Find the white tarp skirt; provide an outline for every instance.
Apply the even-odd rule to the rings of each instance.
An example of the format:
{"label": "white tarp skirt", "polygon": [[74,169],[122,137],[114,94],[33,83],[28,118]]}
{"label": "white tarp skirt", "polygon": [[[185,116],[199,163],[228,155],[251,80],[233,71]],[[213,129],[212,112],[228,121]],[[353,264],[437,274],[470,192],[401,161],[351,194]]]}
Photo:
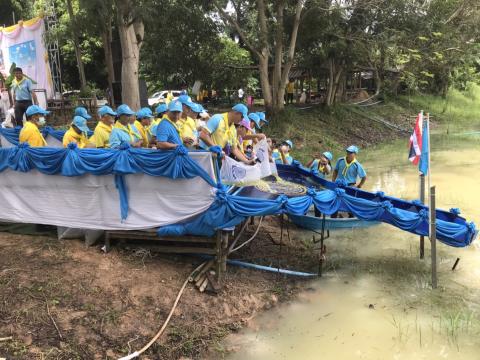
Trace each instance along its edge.
{"label": "white tarp skirt", "polygon": [[[192,179],[172,179],[139,174],[125,175],[129,201],[129,212],[126,220],[121,222],[119,193],[115,186],[114,175],[95,176],[90,174],[76,177],[67,177],[60,175],[45,175],[35,170],[25,173],[8,170],[0,172],[0,221],[6,221],[52,225],[84,229],[125,230],[148,229],[180,222],[193,217],[207,210],[214,200],[216,190],[199,177]],[[214,178],[214,173],[210,153],[191,153],[192,158]]]}

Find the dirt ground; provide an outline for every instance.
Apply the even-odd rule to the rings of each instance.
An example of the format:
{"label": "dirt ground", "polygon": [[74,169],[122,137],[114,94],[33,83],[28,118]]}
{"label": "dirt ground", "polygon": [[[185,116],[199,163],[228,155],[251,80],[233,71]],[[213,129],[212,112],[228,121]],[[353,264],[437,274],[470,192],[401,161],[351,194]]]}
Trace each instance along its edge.
{"label": "dirt ground", "polygon": [[[18,235],[0,232],[0,338],[8,338],[0,340],[0,358],[13,359],[114,359],[139,349],[150,340],[163,323],[183,282],[200,260],[192,257],[164,255],[139,247],[125,248],[115,247],[109,254],[102,253],[100,245],[87,248],[80,240],[58,240],[54,237]],[[141,359],[222,358],[227,350],[218,345],[225,336],[246,326],[260,312],[282,302],[288,301],[307,285],[308,281],[289,278],[277,274],[228,266],[224,290],[218,295],[201,294],[192,284],[188,285],[165,333]],[[311,250],[300,242],[295,246],[290,246],[286,231],[282,246],[279,245],[279,225],[276,219],[270,219],[257,239],[239,253],[237,258],[262,264],[294,268],[303,271],[310,271],[316,268],[316,258]]]}

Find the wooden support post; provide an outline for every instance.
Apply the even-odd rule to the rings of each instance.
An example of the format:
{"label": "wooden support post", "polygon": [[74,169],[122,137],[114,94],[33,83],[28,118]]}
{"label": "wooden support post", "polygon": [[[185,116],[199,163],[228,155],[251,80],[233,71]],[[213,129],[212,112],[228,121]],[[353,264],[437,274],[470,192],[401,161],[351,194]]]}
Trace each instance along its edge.
{"label": "wooden support post", "polygon": [[431,250],[432,284],[432,288],[435,289],[437,288],[437,264],[436,241],[436,227],[435,194],[435,185],[430,188],[430,234]]}
{"label": "wooden support post", "polygon": [[222,269],[222,273],[225,274],[226,272],[226,268],[228,253],[228,248],[229,232],[225,231],[222,231],[222,263],[221,261]]}
{"label": "wooden support post", "polygon": [[217,230],[216,242],[215,253],[216,254],[215,265],[217,280],[220,284],[221,283],[222,277],[222,238],[223,231],[221,230]]}
{"label": "wooden support post", "polygon": [[[420,188],[420,200],[422,204],[425,204],[425,176],[424,174],[420,174],[419,180]],[[420,259],[424,259],[424,236],[420,236]]]}

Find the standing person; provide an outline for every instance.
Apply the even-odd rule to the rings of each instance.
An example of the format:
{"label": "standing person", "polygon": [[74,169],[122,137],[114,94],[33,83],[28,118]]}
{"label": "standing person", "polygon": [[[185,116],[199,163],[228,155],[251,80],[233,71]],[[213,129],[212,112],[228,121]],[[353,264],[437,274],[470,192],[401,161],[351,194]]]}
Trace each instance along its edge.
{"label": "standing person", "polygon": [[49,114],[49,112],[36,105],[31,105],[26,109],[25,113],[27,120],[19,135],[19,143],[28,143],[32,147],[43,147],[47,146],[47,143],[39,129],[40,126],[44,126],[46,123],[45,116]]}
{"label": "standing person", "polygon": [[238,148],[236,143],[237,135],[235,125],[237,125],[244,119],[248,122],[248,108],[243,104],[236,104],[230,111],[222,114],[217,114],[211,117],[203,128],[200,134],[200,146],[205,149],[217,146],[229,155],[230,155],[230,151],[238,160],[247,164],[253,164],[253,161],[247,159],[243,153]]}
{"label": "standing person", "polygon": [[[338,179],[341,180],[345,180],[348,186],[355,186],[360,189],[364,184],[367,178],[366,173],[362,165],[357,161],[356,156],[359,151],[358,147],[354,145],[350,145],[346,150],[346,156],[338,160],[335,167],[332,180],[335,181]],[[357,186],[357,178],[360,178],[360,182]]]}
{"label": "standing person", "polygon": [[91,144],[95,145],[96,148],[109,148],[110,146],[109,140],[113,125],[115,121],[115,117],[118,114],[108,106],[102,106],[98,111],[98,113],[100,120],[95,128],[93,136],[89,140]]}
{"label": "standing person", "polygon": [[295,85],[294,81],[291,79],[290,79],[287,85],[287,104],[293,104],[294,97]]}
{"label": "standing person", "polygon": [[198,144],[198,137],[197,132],[196,119],[199,113],[193,110],[199,111],[199,106],[191,101],[191,98],[187,95],[181,95],[178,99],[182,105],[182,113],[180,119],[176,122],[177,126],[180,131],[180,135],[184,143],[193,146]]}
{"label": "standing person", "polygon": [[127,143],[134,147],[141,147],[141,140],[136,139],[129,126],[131,119],[135,113],[131,110],[129,106],[125,104],[121,104],[117,109],[117,114],[118,118],[113,128],[109,138],[110,147],[115,149],[120,147],[122,143]]}
{"label": "standing person", "polygon": [[320,177],[325,178],[325,176],[330,174],[332,168],[331,166],[331,162],[333,158],[333,157],[332,153],[327,151],[327,152],[322,153],[322,154],[319,158],[315,158],[315,157],[307,163],[307,168],[318,171]]}
{"label": "standing person", "polygon": [[14,101],[15,121],[15,126],[23,127],[23,117],[25,113],[27,108],[33,104],[38,104],[36,95],[33,90],[33,85],[31,80],[24,75],[22,69],[17,66],[14,70],[14,78],[12,83],[13,97]]}
{"label": "standing person", "polygon": [[63,139],[63,147],[65,148],[71,143],[76,143],[78,148],[94,147],[94,145],[88,142],[87,134],[89,130],[86,119],[80,116],[74,116],[73,121],[70,128],[65,132]]}

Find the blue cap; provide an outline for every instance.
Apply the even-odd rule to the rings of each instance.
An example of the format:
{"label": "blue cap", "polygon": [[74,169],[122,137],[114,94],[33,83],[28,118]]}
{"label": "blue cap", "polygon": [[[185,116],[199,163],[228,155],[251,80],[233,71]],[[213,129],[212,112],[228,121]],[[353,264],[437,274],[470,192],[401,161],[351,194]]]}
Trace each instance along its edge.
{"label": "blue cap", "polygon": [[333,157],[332,153],[327,151],[322,154],[322,155],[330,161],[332,161]]}
{"label": "blue cap", "polygon": [[153,118],[153,114],[152,116],[150,109],[146,108],[141,108],[136,114],[137,119],[149,118]]}
{"label": "blue cap", "polygon": [[191,99],[191,97],[185,94],[183,94],[179,96],[177,100],[181,102],[183,104],[187,105],[187,104],[192,102]]}
{"label": "blue cap", "polygon": [[352,153],[358,154],[359,150],[358,146],[352,145],[347,148],[346,149],[347,152]]}
{"label": "blue cap", "polygon": [[72,123],[72,125],[74,125],[82,131],[82,132],[86,133],[90,130],[89,129],[87,125],[87,119],[81,116],[74,116]]}
{"label": "blue cap", "polygon": [[291,149],[293,149],[293,144],[291,140],[287,140],[283,142],[288,145],[290,148]]}
{"label": "blue cap", "polygon": [[266,120],[266,117],[265,112],[257,112],[258,117],[259,115],[260,120],[266,123],[266,124],[270,123]]}
{"label": "blue cap", "polygon": [[195,103],[191,103],[191,106],[189,106],[192,112],[196,113],[200,113],[204,111],[203,107],[199,104]]}
{"label": "blue cap", "polygon": [[89,119],[91,119],[91,117],[88,113],[86,108],[82,106],[78,106],[80,107],[75,108],[74,112],[74,116],[80,116],[88,120]]}
{"label": "blue cap", "polygon": [[259,130],[260,128],[260,119],[257,113],[252,113],[248,114],[249,121],[254,121],[255,125]]}
{"label": "blue cap", "polygon": [[231,110],[238,112],[242,114],[243,118],[248,120],[248,108],[243,104],[237,104],[231,108],[233,109]]}
{"label": "blue cap", "polygon": [[113,109],[108,106],[104,105],[106,106],[102,106],[98,111],[98,115],[101,117],[104,117],[102,116],[107,115],[116,116],[117,114]]}
{"label": "blue cap", "polygon": [[132,116],[130,115],[135,115],[135,112],[132,111],[128,105],[124,104],[122,104],[117,108],[117,112],[116,110],[118,116],[125,115]]}
{"label": "blue cap", "polygon": [[47,115],[51,112],[45,110],[39,106],[37,105],[32,105],[28,107],[26,111],[26,116],[29,117],[33,115],[39,114],[42,115]]}
{"label": "blue cap", "polygon": [[171,101],[168,106],[168,111],[173,112],[181,112],[183,111],[182,107],[182,103],[178,100],[174,100],[176,101]]}
{"label": "blue cap", "polygon": [[168,106],[164,103],[159,104],[156,108],[155,111],[157,115],[165,112],[168,110]]}
{"label": "blue cap", "polygon": [[205,108],[200,104],[197,105],[199,105],[201,109],[200,113],[208,113],[208,110]]}

